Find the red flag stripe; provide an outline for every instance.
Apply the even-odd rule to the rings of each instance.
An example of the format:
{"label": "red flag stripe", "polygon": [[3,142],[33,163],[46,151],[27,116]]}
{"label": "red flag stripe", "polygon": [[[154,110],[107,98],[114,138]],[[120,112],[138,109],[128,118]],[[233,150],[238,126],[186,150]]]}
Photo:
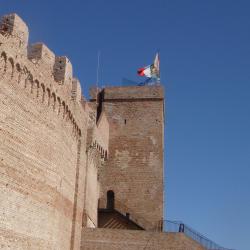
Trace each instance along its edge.
{"label": "red flag stripe", "polygon": [[141,68],[137,70],[138,75],[143,76],[144,76],[144,72],[145,68]]}

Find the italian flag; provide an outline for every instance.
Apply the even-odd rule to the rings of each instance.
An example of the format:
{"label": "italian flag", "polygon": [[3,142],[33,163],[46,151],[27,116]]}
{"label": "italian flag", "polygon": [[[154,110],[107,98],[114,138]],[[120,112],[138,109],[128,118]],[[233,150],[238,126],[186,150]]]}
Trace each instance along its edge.
{"label": "italian flag", "polygon": [[147,66],[143,68],[141,68],[137,70],[138,75],[142,76],[151,77],[152,77],[151,70],[151,65],[150,65],[148,66]]}
{"label": "italian flag", "polygon": [[145,67],[141,68],[137,70],[137,74],[141,76],[145,76],[149,78],[159,76],[160,72],[160,65],[159,54],[157,53],[154,60],[154,63]]}

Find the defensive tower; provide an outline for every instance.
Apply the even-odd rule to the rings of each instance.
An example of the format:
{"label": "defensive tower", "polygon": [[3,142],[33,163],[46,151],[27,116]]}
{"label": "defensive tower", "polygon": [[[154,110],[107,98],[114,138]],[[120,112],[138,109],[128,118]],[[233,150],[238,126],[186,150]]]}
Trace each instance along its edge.
{"label": "defensive tower", "polygon": [[100,177],[100,183],[101,189],[99,206],[100,210],[105,208],[109,209],[112,204],[117,211],[125,215],[129,216],[131,220],[135,222],[144,229],[151,229],[156,226],[163,216],[163,153],[164,137],[163,133],[164,129],[164,91],[162,85],[154,85],[150,86],[110,87],[102,90],[99,94],[99,110],[103,110],[107,116],[110,128],[109,137],[109,156],[106,162]]}

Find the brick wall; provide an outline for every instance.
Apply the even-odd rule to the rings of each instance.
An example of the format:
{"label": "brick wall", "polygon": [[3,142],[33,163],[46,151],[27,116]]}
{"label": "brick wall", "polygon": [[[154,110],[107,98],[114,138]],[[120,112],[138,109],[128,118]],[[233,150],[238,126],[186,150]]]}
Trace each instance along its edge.
{"label": "brick wall", "polygon": [[135,230],[129,230],[107,229],[83,229],[81,248],[81,250],[132,250],[196,250],[206,250],[196,242],[186,236],[182,233],[164,233],[150,232]]}
{"label": "brick wall", "polygon": [[107,116],[109,123],[110,136],[109,147],[109,158],[100,176],[101,190],[101,198],[100,207],[105,209],[106,203],[106,194],[108,190],[113,190],[115,194],[115,206],[117,210],[123,213],[129,212],[132,220],[147,229],[151,228],[163,217],[163,128],[164,124],[163,105],[163,99],[164,93],[161,86],[143,86],[139,87],[120,87],[104,88],[104,94],[103,109]]}
{"label": "brick wall", "polygon": [[101,166],[101,158],[99,154],[96,150],[95,148],[92,148],[88,150],[88,160],[86,172],[86,178],[87,176],[85,183],[86,188],[85,193],[86,197],[85,201],[85,205],[86,221],[84,222],[84,226],[89,227],[97,227],[97,213],[99,194],[98,170]]}
{"label": "brick wall", "polygon": [[86,139],[88,114],[80,98],[81,94],[75,80],[73,84],[72,67],[68,59],[64,57],[57,57],[43,44],[32,46],[27,52],[28,30],[24,22],[15,14],[3,16],[0,27],[0,141],[0,249],[79,249],[80,243],[84,191],[86,159]]}

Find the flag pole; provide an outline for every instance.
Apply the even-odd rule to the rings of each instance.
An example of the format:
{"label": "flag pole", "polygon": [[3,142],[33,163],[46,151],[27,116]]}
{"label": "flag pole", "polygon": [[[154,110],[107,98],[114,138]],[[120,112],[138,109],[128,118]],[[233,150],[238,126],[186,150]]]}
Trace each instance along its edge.
{"label": "flag pole", "polygon": [[98,93],[99,79],[100,64],[100,49],[97,54],[97,63],[96,78],[96,102],[98,105]]}
{"label": "flag pole", "polygon": [[98,51],[97,56],[97,64],[96,79],[96,86],[98,89],[99,81],[99,77],[100,63],[100,51]]}

